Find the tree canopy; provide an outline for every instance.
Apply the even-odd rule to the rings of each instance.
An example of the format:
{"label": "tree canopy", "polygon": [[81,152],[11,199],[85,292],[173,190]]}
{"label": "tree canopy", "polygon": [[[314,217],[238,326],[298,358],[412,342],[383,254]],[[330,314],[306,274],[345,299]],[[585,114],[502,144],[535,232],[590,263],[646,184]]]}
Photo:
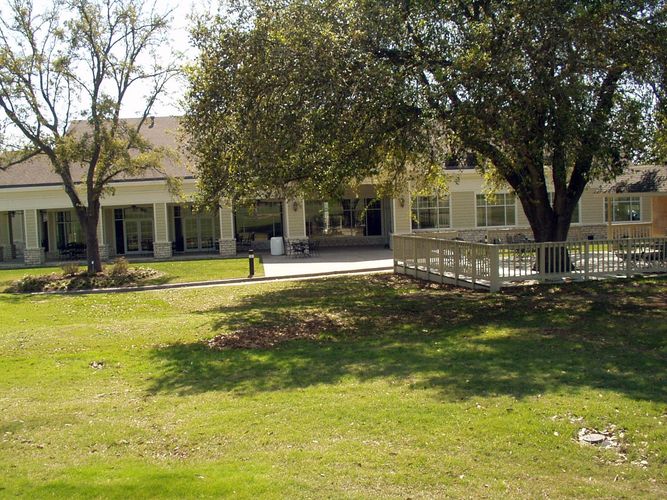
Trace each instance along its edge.
{"label": "tree canopy", "polygon": [[[166,45],[169,14],[153,10],[141,0],[54,0],[47,8],[38,8],[31,0],[9,0],[0,11],[0,106],[11,125],[13,134],[19,138],[19,144],[5,151],[2,157],[4,168],[30,168],[23,162],[38,155],[47,158],[54,170],[60,176],[86,236],[89,271],[101,271],[97,229],[101,199],[109,189],[109,183],[124,175],[135,175],[148,168],[160,169],[162,156],[168,152],[153,147],[139,133],[167,82],[180,71],[176,59],[164,60],[158,49]],[[139,85],[147,87],[144,110],[140,118],[131,122],[121,119],[121,111],[131,89]]]}
{"label": "tree canopy", "polygon": [[374,176],[384,188],[433,185],[446,161],[473,159],[480,172],[508,184],[516,192],[538,241],[565,239],[573,211],[588,181],[617,174],[628,163],[654,158],[656,139],[664,130],[657,113],[665,85],[665,63],[667,59],[667,15],[664,1],[480,0],[470,2],[421,0],[248,0],[236,2],[230,12],[199,19],[192,36],[201,53],[197,63],[190,68],[185,123],[188,147],[199,171],[203,204],[215,204],[221,195],[238,201],[269,193],[327,196],[339,191],[341,186]]}

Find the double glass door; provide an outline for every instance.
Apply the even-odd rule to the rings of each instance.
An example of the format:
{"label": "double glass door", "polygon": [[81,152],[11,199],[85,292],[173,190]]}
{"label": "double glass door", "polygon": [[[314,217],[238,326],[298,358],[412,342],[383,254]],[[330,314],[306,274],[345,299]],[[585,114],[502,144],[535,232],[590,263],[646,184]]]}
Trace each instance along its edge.
{"label": "double glass door", "polygon": [[153,221],[150,219],[125,219],[125,248],[127,253],[147,253],[153,251]]}
{"label": "double glass door", "polygon": [[211,250],[215,248],[215,219],[212,217],[196,216],[187,216],[183,218],[183,227],[185,247],[185,251]]}

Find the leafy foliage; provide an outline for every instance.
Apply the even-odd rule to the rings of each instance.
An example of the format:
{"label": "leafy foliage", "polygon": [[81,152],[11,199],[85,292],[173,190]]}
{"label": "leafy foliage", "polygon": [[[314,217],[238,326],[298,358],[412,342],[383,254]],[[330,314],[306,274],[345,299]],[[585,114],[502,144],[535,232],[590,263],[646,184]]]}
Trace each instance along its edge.
{"label": "leafy foliage", "polygon": [[[237,200],[275,193],[334,194],[344,184],[375,175],[388,191],[412,181],[417,187],[433,183],[446,161],[464,162],[473,153],[478,168],[492,180],[503,180],[517,193],[537,240],[566,238],[573,211],[588,181],[597,177],[614,177],[628,162],[649,159],[651,142],[662,128],[653,118],[664,85],[667,27],[664,1],[652,0],[598,2],[539,0],[440,2],[412,0],[374,1],[248,0],[235,3],[230,14],[200,19],[192,35],[202,55],[189,72],[186,125],[188,146],[201,175],[202,203],[214,204],[221,195]],[[555,192],[552,206],[547,192]]]}
{"label": "leafy foliage", "polygon": [[[149,168],[159,169],[165,150],[154,147],[141,136],[140,132],[157,98],[178,69],[174,61],[163,64],[155,50],[167,41],[168,15],[149,10],[142,0],[54,0],[48,8],[40,9],[29,0],[9,0],[0,17],[0,109],[23,140],[17,147],[5,152],[2,159],[4,167],[22,164],[34,157],[46,158],[60,177],[86,235],[89,271],[101,271],[96,229],[98,222],[101,197],[108,191],[110,182],[124,175],[135,175]],[[119,118],[126,95],[139,81],[149,85],[144,111],[139,119],[129,122]],[[28,164],[15,168],[30,168]]]}

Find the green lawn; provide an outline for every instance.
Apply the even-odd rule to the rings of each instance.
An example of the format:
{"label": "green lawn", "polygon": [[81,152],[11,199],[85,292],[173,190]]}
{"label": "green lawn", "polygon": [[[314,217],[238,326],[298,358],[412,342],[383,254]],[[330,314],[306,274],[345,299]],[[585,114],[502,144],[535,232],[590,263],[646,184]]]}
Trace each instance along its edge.
{"label": "green lawn", "polygon": [[[213,258],[206,259],[162,261],[131,262],[130,267],[139,266],[150,267],[166,274],[149,282],[150,284],[177,283],[248,277],[248,258]],[[54,272],[59,273],[63,270],[59,267],[35,267],[31,268],[0,269],[0,292],[4,290],[14,281],[26,275],[34,275],[49,274]],[[264,273],[261,258],[255,258],[255,275],[261,277]]]}
{"label": "green lawn", "polygon": [[[256,497],[399,498],[468,497],[665,497],[667,493],[667,278],[655,278],[532,288],[495,295],[420,284],[390,274],[235,287],[76,296],[20,296],[0,293],[0,496],[49,497]],[[211,351],[204,341],[225,332],[264,332],[269,336],[299,331],[318,338],[286,342],[271,349]],[[581,427],[614,429],[622,446],[608,450],[578,444],[574,438]]]}

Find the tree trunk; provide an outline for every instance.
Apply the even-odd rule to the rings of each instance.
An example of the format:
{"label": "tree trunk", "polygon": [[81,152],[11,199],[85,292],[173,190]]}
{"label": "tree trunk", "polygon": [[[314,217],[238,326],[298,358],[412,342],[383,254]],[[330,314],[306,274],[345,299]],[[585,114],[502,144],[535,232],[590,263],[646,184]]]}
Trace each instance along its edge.
{"label": "tree trunk", "polygon": [[99,221],[99,203],[93,203],[93,207],[82,207],[76,211],[85,234],[87,269],[88,274],[95,274],[102,271],[102,264],[100,256],[97,229]]}
{"label": "tree trunk", "polygon": [[[570,226],[573,208],[565,207],[565,213],[559,215],[552,209],[545,210],[542,206],[540,210],[533,210],[530,214],[526,211],[527,216],[536,242],[540,243],[553,242],[566,242]],[[549,274],[556,273],[558,274],[572,271],[575,267],[571,260],[568,249],[563,246],[555,246],[557,247],[538,248],[536,254],[536,260],[534,266],[534,270]],[[542,262],[544,263],[544,269],[541,268]],[[544,257],[541,255],[544,251]]]}
{"label": "tree trunk", "polygon": [[97,232],[98,216],[93,221],[90,217],[85,229],[86,237],[87,270],[89,274],[95,274],[102,271],[102,264],[99,249],[99,244]]}

